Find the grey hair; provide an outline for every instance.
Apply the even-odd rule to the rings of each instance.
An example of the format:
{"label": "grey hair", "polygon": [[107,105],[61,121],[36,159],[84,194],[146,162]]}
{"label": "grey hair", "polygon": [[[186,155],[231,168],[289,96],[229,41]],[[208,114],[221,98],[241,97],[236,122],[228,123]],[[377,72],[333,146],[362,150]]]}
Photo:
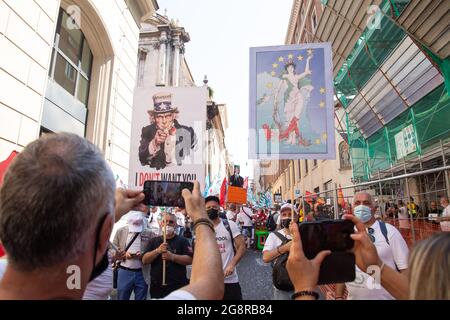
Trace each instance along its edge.
{"label": "grey hair", "polygon": [[374,205],[374,201],[372,195],[370,193],[363,191],[359,191],[361,192],[357,192],[354,196],[354,198],[358,195],[363,194],[368,195],[369,198],[371,203],[373,204],[371,205]]}
{"label": "grey hair", "polygon": [[92,233],[96,228],[101,217],[108,213],[113,213],[115,182],[112,172],[97,147],[85,139],[73,134],[60,133],[45,135],[31,143],[15,158],[5,176],[3,185],[0,191],[0,239],[8,254],[8,259],[18,270],[29,271],[41,268],[48,268],[77,257],[86,251]]}

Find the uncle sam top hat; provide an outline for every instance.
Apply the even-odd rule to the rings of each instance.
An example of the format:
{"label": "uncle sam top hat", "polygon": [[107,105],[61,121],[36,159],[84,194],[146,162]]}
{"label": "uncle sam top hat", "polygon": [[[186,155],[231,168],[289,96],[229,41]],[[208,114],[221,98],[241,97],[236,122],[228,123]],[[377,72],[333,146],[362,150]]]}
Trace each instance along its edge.
{"label": "uncle sam top hat", "polygon": [[160,113],[174,112],[178,113],[178,109],[172,106],[172,94],[170,93],[161,92],[153,95],[153,105],[154,105],[153,109],[149,110],[148,111],[149,114]]}

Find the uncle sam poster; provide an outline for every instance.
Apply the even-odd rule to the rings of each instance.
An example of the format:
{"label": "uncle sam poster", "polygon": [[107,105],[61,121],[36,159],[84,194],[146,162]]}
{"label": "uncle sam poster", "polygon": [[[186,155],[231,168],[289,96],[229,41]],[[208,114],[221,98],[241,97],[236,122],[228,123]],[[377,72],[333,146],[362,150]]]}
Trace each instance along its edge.
{"label": "uncle sam poster", "polygon": [[203,151],[204,137],[206,122],[207,87],[138,87],[135,92],[132,119],[129,179],[129,187],[142,188],[145,181],[150,180],[185,182],[199,181],[203,188],[205,177],[205,169]]}
{"label": "uncle sam poster", "polygon": [[250,131],[249,158],[254,159],[335,159],[334,118],[331,47],[330,43],[309,44],[250,48],[250,104],[249,125]]}

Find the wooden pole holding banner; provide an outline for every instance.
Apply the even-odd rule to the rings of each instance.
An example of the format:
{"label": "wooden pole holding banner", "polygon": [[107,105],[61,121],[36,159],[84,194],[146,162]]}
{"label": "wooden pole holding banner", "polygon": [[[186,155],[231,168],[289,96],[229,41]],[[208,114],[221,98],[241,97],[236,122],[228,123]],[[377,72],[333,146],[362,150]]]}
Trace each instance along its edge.
{"label": "wooden pole holding banner", "polygon": [[295,205],[291,204],[291,223],[295,222],[294,221],[294,206]]}
{"label": "wooden pole holding banner", "polygon": [[[166,211],[164,211],[163,220],[163,243],[165,244],[167,243],[166,234],[167,236],[166,228],[167,224],[166,217]],[[166,260],[163,260],[163,270],[162,281],[162,285],[165,286],[167,285],[166,280]]]}

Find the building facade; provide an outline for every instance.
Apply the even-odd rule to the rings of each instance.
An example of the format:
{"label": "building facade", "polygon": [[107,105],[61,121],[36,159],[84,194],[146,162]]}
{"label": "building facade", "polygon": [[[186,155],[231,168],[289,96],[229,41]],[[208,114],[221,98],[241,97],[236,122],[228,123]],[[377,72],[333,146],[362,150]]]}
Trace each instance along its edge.
{"label": "building facade", "polygon": [[391,1],[373,1],[297,0],[293,3],[286,43],[312,42],[328,42],[332,43],[337,130],[348,145],[352,171],[352,181],[356,183],[370,181],[403,174],[424,173],[407,179],[401,179],[373,186],[373,193],[377,195],[387,195],[408,201],[411,197],[424,208],[441,195],[449,194],[450,186],[448,170],[427,174],[424,170],[448,166],[450,151],[450,133],[446,119],[450,118],[450,35],[449,20],[445,18],[450,8],[449,1],[423,1],[413,0]]}
{"label": "building facade", "polygon": [[183,27],[178,26],[178,23],[165,16],[159,14],[155,14],[144,21],[140,32],[139,47],[139,58],[137,76],[137,86],[145,85],[176,87],[181,86],[195,86],[194,80],[184,56],[185,50],[185,44],[190,41],[190,37]]}
{"label": "building facade", "polygon": [[142,20],[154,14],[158,7],[156,0],[114,0],[105,2],[100,0],[36,0],[24,1],[6,0],[0,2],[0,48],[2,52],[0,63],[0,144],[0,159],[6,158],[12,150],[21,151],[25,145],[47,132],[71,132],[87,138],[101,149],[116,175],[125,183],[128,179],[128,170],[133,92],[136,82],[136,73],[139,33]]}
{"label": "building facade", "polygon": [[208,139],[207,143],[206,170],[206,177],[210,177],[212,181],[216,176],[220,177],[220,181],[223,181],[223,177],[228,179],[232,171],[229,161],[229,157],[225,142],[225,132],[228,127],[227,113],[226,104],[216,104],[211,98],[207,105],[207,131]]}

